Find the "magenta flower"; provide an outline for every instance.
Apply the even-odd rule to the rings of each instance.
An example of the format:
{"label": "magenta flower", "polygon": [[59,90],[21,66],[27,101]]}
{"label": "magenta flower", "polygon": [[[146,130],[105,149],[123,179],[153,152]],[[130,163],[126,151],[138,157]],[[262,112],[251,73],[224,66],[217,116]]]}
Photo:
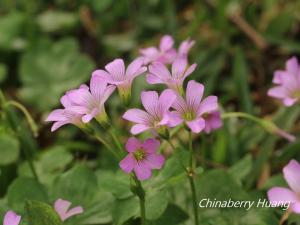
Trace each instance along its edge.
{"label": "magenta flower", "polygon": [[145,65],[153,62],[159,62],[165,64],[169,64],[173,62],[176,57],[177,54],[175,49],[173,48],[174,42],[173,38],[169,35],[166,35],[161,38],[159,48],[153,47],[142,49],[140,51],[141,54],[144,59],[144,63]]}
{"label": "magenta flower", "polygon": [[3,225],[19,225],[19,224],[21,220],[21,216],[17,215],[16,213],[12,211],[8,211],[5,215],[4,218]]}
{"label": "magenta flower", "polygon": [[81,120],[82,115],[67,108],[73,106],[72,103],[67,95],[64,95],[61,99],[61,104],[66,108],[62,109],[56,109],[51,112],[47,118],[46,121],[50,121],[55,123],[52,126],[51,131],[53,132],[62,126],[68,124],[73,124],[79,127],[83,127],[84,125]]}
{"label": "magenta flower", "polygon": [[187,60],[183,58],[178,58],[173,62],[172,67],[172,73],[170,73],[168,69],[164,64],[157,62],[155,62],[149,66],[149,74],[147,74],[147,82],[150,84],[157,84],[164,83],[170,88],[180,93],[182,93],[183,92],[182,87],[184,81],[186,77],[190,75],[195,69],[197,65],[198,64],[193,64],[190,66],[188,66]]}
{"label": "magenta flower", "polygon": [[188,39],[184,41],[180,44],[178,51],[178,53],[177,57],[184,58],[187,60],[188,54],[190,50],[193,46],[195,43],[195,41],[193,40]]}
{"label": "magenta flower", "polygon": [[145,131],[151,129],[156,131],[163,126],[169,126],[169,110],[176,98],[176,94],[170,89],[163,91],[159,97],[157,92],[153,91],[146,91],[142,92],[141,96],[141,100],[144,107],[146,111],[136,108],[130,109],[124,113],[123,118],[129,121],[136,123],[131,129],[131,133],[135,135]]}
{"label": "magenta flower", "polygon": [[116,59],[105,66],[106,71],[104,70],[97,70],[93,72],[93,77],[97,76],[101,78],[110,84],[116,85],[118,88],[119,93],[122,98],[123,99],[127,101],[130,97],[131,93],[131,86],[134,79],[135,78],[145,72],[147,69],[143,64],[143,58],[139,58],[135,59],[132,63],[129,64],[126,70],[125,69],[125,65],[123,60],[121,59]]}
{"label": "magenta flower", "polygon": [[216,113],[218,109],[218,100],[216,96],[209,96],[203,100],[202,99],[204,91],[204,86],[193,80],[188,82],[187,87],[186,95],[185,99],[178,94],[177,97],[172,106],[176,111],[174,111],[169,114],[170,120],[171,125],[174,126],[178,125],[183,122],[190,128],[192,132],[197,133],[201,132],[202,130],[206,128],[206,131],[209,132],[213,129],[219,127],[220,125],[219,117]]}
{"label": "magenta flower", "polygon": [[139,180],[145,180],[151,177],[151,169],[161,169],[165,161],[163,156],[156,153],[160,144],[159,140],[153,139],[148,139],[142,144],[137,138],[132,137],[127,140],[126,149],[129,154],[119,163],[120,167],[124,172],[129,173],[134,171],[136,175]]}
{"label": "magenta flower", "polygon": [[218,129],[223,126],[222,125],[221,113],[218,111],[214,111],[214,112],[204,115],[205,122],[205,126],[204,130],[206,133],[210,133],[214,130]]}
{"label": "magenta flower", "polygon": [[107,84],[104,80],[97,76],[92,76],[90,83],[90,87],[81,84],[80,88],[70,91],[66,94],[71,102],[71,105],[66,108],[74,112],[82,115],[82,122],[86,123],[90,122],[95,117],[97,121],[101,122],[105,121],[107,116],[105,111],[104,104],[115,89],[115,86],[111,85],[107,85]]}
{"label": "magenta flower", "polygon": [[268,93],[269,96],[280,99],[283,103],[284,105],[289,106],[294,105],[298,100],[299,102],[300,94],[300,68],[296,57],[292,57],[287,61],[286,66],[286,70],[282,71],[283,70],[275,71],[273,81],[273,83],[277,85],[269,90]]}
{"label": "magenta flower", "polygon": [[62,221],[64,221],[69,218],[75,215],[77,215],[83,213],[83,208],[80,206],[75,207],[71,209],[69,209],[71,205],[71,202],[62,199],[58,199],[57,201],[56,199],[54,206],[55,210],[58,214]]}
{"label": "magenta flower", "polygon": [[288,165],[284,167],[283,171],[284,177],[290,188],[276,187],[273,188],[268,191],[268,197],[270,202],[275,204],[279,202],[291,202],[290,206],[291,210],[295,213],[300,214],[300,164],[295,160],[291,160]]}

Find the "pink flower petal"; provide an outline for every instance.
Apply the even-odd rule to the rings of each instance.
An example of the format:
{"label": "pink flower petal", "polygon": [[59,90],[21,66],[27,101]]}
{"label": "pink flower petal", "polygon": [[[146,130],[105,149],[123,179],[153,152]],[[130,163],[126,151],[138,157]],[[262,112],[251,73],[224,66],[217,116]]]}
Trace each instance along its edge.
{"label": "pink flower petal", "polygon": [[175,59],[175,60],[172,65],[172,76],[174,79],[178,79],[183,77],[187,64],[187,60],[184,58],[179,58]]}
{"label": "pink flower petal", "polygon": [[208,115],[209,116],[205,118],[205,129],[204,129],[206,133],[209,133],[214,130],[218,129],[222,126],[222,122],[221,115],[219,111],[215,111],[217,112],[214,112]]}
{"label": "pink flower petal", "polygon": [[142,124],[148,124],[149,121],[151,117],[148,113],[143,110],[134,108],[135,109],[130,109],[125,112],[123,116],[123,118],[129,121]]}
{"label": "pink flower petal", "polygon": [[188,53],[195,43],[195,41],[193,40],[188,39],[184,41],[180,44],[179,48],[178,53],[180,56],[184,56],[186,57]]}
{"label": "pink flower petal", "polygon": [[161,169],[165,161],[165,158],[161,155],[155,154],[151,154],[147,156],[147,162],[151,169]]}
{"label": "pink flower petal", "polygon": [[67,212],[66,219],[82,213],[83,213],[83,208],[80,206],[76,206],[78,207],[75,207],[71,209]]}
{"label": "pink flower petal", "polygon": [[143,144],[139,141],[140,140],[134,137],[130,137],[132,138],[129,138],[126,144],[126,146],[125,146],[127,151],[129,152],[133,152],[141,148]]}
{"label": "pink flower petal", "polygon": [[143,149],[148,153],[155,153],[158,149],[160,145],[160,141],[153,138],[150,138],[146,140],[143,144]]}
{"label": "pink flower petal", "polygon": [[128,173],[132,172],[133,169],[135,165],[135,160],[132,154],[128,154],[119,164],[120,168],[125,172]]}
{"label": "pink flower petal", "polygon": [[295,160],[291,160],[288,165],[284,167],[283,171],[284,177],[287,182],[292,190],[298,194],[300,197],[300,164]]}
{"label": "pink flower petal", "polygon": [[136,164],[134,168],[134,171],[138,179],[142,181],[150,178],[152,174],[151,171],[151,169],[146,161],[144,162],[145,161],[141,161],[137,163]]}
{"label": "pink flower petal", "polygon": [[88,89],[78,88],[80,89],[73,90],[68,92],[67,94],[71,101],[79,105],[85,106],[88,107],[91,101],[92,103],[93,99],[93,98],[91,94]]}
{"label": "pink flower petal", "polygon": [[285,106],[291,106],[295,104],[298,100],[299,99],[291,98],[288,97],[284,99],[283,102]]}
{"label": "pink flower petal", "polygon": [[146,125],[141,124],[137,124],[133,126],[132,125],[131,132],[133,135],[136,135],[145,131],[149,129],[150,129],[150,127]]}
{"label": "pink flower petal", "polygon": [[100,112],[99,109],[95,108],[96,109],[93,109],[91,113],[84,115],[82,118],[83,123],[87,123],[89,122]]}
{"label": "pink flower petal", "polygon": [[125,78],[125,65],[123,60],[121,59],[115,59],[115,60],[109,63],[105,66],[105,68],[113,78],[115,80],[124,80]]}
{"label": "pink flower petal", "polygon": [[149,73],[152,74],[161,80],[165,82],[171,79],[172,79],[172,77],[169,71],[165,65],[159,62],[153,62],[149,67]]}
{"label": "pink flower petal", "polygon": [[190,80],[187,85],[186,98],[187,104],[192,107],[193,107],[193,109],[197,110],[200,104],[201,100],[203,96],[204,90],[204,85],[201,84],[193,80]]}
{"label": "pink flower petal", "polygon": [[146,76],[146,80],[148,84],[156,84],[165,83],[161,80],[162,79],[153,74],[147,74]]}
{"label": "pink flower petal", "polygon": [[51,132],[53,132],[60,128],[60,127],[65,125],[69,123],[70,122],[64,121],[61,121],[53,123],[52,127],[51,128]]}
{"label": "pink flower petal", "polygon": [[57,212],[62,221],[64,221],[69,218],[75,215],[79,214],[83,212],[83,210],[81,206],[78,206],[69,210],[70,206],[71,206],[71,202],[61,199],[57,199],[54,204],[55,211]]}
{"label": "pink flower petal", "polygon": [[297,195],[293,192],[290,190],[286,188],[279,187],[275,187],[271,189],[270,189],[267,194],[270,202],[290,202],[297,202]]}
{"label": "pink flower petal", "polygon": [[196,119],[192,121],[188,121],[186,122],[188,127],[192,130],[193,133],[200,133],[205,127],[205,120],[203,118],[200,118]]}
{"label": "pink flower petal", "polygon": [[73,105],[72,101],[70,99],[67,95],[65,95],[61,97],[60,101],[62,105],[66,108]]}
{"label": "pink flower petal", "polygon": [[177,96],[173,90],[169,89],[165,90],[164,90],[161,94],[158,101],[159,102],[159,106],[160,114],[165,114],[163,113],[167,112],[174,102],[176,100]]}
{"label": "pink flower petal", "polygon": [[295,203],[291,204],[291,208],[294,213],[299,214],[300,214],[300,202]]}
{"label": "pink flower petal", "polygon": [[166,35],[162,37],[160,43],[160,50],[165,51],[170,49],[170,47],[171,49],[174,43],[174,41],[172,37],[173,36],[168,35]]}
{"label": "pink flower petal", "polygon": [[215,96],[209,96],[205,98],[200,104],[199,108],[197,112],[197,115],[202,115],[206,113],[210,113],[216,111],[218,108],[218,98]]}
{"label": "pink flower petal", "polygon": [[17,215],[16,213],[12,211],[8,211],[5,215],[4,218],[3,225],[17,225],[19,224],[21,220],[21,216]]}
{"label": "pink flower petal", "polygon": [[126,77],[129,78],[133,79],[134,78],[139,75],[140,75],[146,71],[148,67],[142,66],[144,62],[144,59],[141,57],[138,58],[133,61],[133,62],[128,65],[126,72]]}
{"label": "pink flower petal", "polygon": [[102,79],[108,83],[110,83],[114,81],[112,78],[112,77],[109,73],[104,70],[103,70],[99,69],[101,70],[96,70],[92,73],[92,77],[94,77],[94,76],[99,78]]}
{"label": "pink flower petal", "polygon": [[173,112],[168,112],[168,126],[170,127],[174,127],[179,125],[184,121],[180,113],[175,111],[171,111]]}
{"label": "pink flower petal", "polygon": [[90,83],[90,88],[92,96],[98,101],[96,102],[101,102],[102,97],[105,90],[107,86],[107,84],[105,80],[98,76],[92,76]]}
{"label": "pink flower petal", "polygon": [[297,58],[295,56],[291,58],[286,62],[286,68],[289,73],[296,74],[299,72],[299,66]]}
{"label": "pink flower petal", "polygon": [[278,87],[274,87],[270,89],[269,88],[268,95],[269,96],[277,98],[283,98],[287,96],[287,93],[285,89],[281,86],[276,86]]}
{"label": "pink flower petal", "polygon": [[141,100],[143,105],[147,112],[148,112],[152,115],[156,115],[158,112],[158,93],[154,91],[143,91],[141,94]]}
{"label": "pink flower petal", "polygon": [[64,110],[62,109],[55,109],[57,110],[53,110],[48,116],[45,121],[64,121],[66,118],[64,114]]}
{"label": "pink flower petal", "polygon": [[187,68],[183,76],[184,79],[188,76],[193,72],[194,72],[195,68],[196,70],[197,64],[193,63],[195,64],[193,64],[189,67]]}

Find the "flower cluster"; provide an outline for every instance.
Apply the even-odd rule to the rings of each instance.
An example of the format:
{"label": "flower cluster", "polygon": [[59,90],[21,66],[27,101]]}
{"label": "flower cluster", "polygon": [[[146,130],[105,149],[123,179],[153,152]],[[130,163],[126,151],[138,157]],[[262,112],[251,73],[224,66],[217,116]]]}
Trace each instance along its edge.
{"label": "flower cluster", "polygon": [[[106,65],[105,70],[101,69],[94,71],[92,74],[89,86],[83,84],[78,89],[70,90],[61,98],[61,102],[64,108],[55,110],[50,114],[46,120],[54,122],[51,130],[53,131],[66,124],[71,123],[83,129],[93,118],[101,124],[107,121],[107,116],[104,105],[107,100],[117,87],[121,99],[128,105],[131,95],[131,88],[133,80],[138,76],[146,72],[146,79],[149,84],[165,84],[167,88],[160,94],[155,91],[143,91],[141,94],[141,100],[144,110],[136,108],[129,109],[124,113],[123,118],[134,123],[131,129],[131,134],[136,135],[149,130],[156,136],[168,139],[169,129],[178,125],[185,124],[186,128],[197,134],[203,131],[208,133],[221,127],[222,123],[218,106],[218,100],[216,96],[209,96],[203,99],[204,91],[204,85],[192,80],[188,82],[187,87],[185,92],[184,83],[185,79],[195,70],[197,65],[188,63],[188,53],[195,42],[189,39],[182,42],[177,51],[174,47],[174,41],[171,36],[165,35],[161,39],[159,48],[151,47],[140,50],[141,55],[126,67],[123,59],[116,59]],[[147,140],[143,143],[135,138],[130,138],[126,146],[126,150],[130,153],[120,163],[120,167],[127,173],[134,171],[138,179],[143,180],[151,177],[151,169],[159,169],[163,166],[164,160],[163,156],[155,154],[160,142],[152,138]],[[172,65],[169,72],[168,64]]]}
{"label": "flower cluster", "polygon": [[[71,205],[71,202],[61,199],[57,199],[54,204],[54,208],[59,217],[60,217],[61,221],[64,221],[73,216],[83,213],[83,208],[80,206],[75,207],[71,209],[69,209]],[[10,211],[7,212],[4,217],[3,225],[19,225],[21,220],[21,216],[10,210]]]}

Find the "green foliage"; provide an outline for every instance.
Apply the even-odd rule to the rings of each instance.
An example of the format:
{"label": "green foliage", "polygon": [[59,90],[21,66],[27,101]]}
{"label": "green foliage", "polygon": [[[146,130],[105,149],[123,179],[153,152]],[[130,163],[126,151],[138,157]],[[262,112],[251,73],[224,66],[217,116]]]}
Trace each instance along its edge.
{"label": "green foliage", "polygon": [[4,132],[5,131],[0,131],[0,156],[1,154],[0,161],[0,165],[7,165],[16,162],[18,159],[19,158],[20,146],[18,139],[10,133]]}
{"label": "green foliage", "polygon": [[61,174],[54,182],[52,190],[52,199],[55,200],[59,198],[66,199],[76,205],[81,205],[85,207],[89,205],[95,201],[98,201],[94,197],[97,192],[98,185],[97,180],[95,174],[91,170],[86,167],[82,165],[78,165],[73,168],[65,173]]}
{"label": "green foliage", "polygon": [[39,224],[48,225],[62,225],[61,219],[59,217],[52,207],[44,203],[36,201],[27,201],[25,206],[28,217],[28,221],[30,225],[41,225]]}
{"label": "green foliage", "polygon": [[7,50],[19,50],[23,49],[26,45],[26,39],[24,39],[24,26],[26,18],[26,15],[23,13],[14,12],[12,13],[11,13],[1,17],[0,24],[0,49]]}
{"label": "green foliage", "polygon": [[[68,38],[55,43],[44,40],[39,41],[35,46],[35,48],[27,52],[21,59],[20,72],[20,78],[24,85],[24,86],[20,91],[20,95],[24,101],[40,110],[49,110],[58,103],[57,101],[65,91],[72,88],[76,88],[83,82],[87,80],[91,73],[94,65],[89,58],[79,53],[77,43],[72,39]],[[50,92],[45,92],[46,89]]]}
{"label": "green foliage", "polygon": [[45,187],[32,178],[21,177],[14,180],[14,181],[9,187],[7,193],[7,197],[8,205],[13,209],[18,211],[22,211],[26,200],[37,200],[45,202],[48,202],[48,195],[47,195]]}

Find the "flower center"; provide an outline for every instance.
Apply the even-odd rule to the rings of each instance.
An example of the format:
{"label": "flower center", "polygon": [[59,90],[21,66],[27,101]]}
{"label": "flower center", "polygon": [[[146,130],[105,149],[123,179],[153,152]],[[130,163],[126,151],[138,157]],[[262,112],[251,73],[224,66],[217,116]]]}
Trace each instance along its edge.
{"label": "flower center", "polygon": [[142,149],[138,149],[138,150],[134,152],[134,156],[137,161],[140,161],[145,159],[146,157],[146,152]]}
{"label": "flower center", "polygon": [[183,116],[186,121],[190,121],[195,119],[196,117],[195,113],[191,111],[190,112],[186,112]]}

